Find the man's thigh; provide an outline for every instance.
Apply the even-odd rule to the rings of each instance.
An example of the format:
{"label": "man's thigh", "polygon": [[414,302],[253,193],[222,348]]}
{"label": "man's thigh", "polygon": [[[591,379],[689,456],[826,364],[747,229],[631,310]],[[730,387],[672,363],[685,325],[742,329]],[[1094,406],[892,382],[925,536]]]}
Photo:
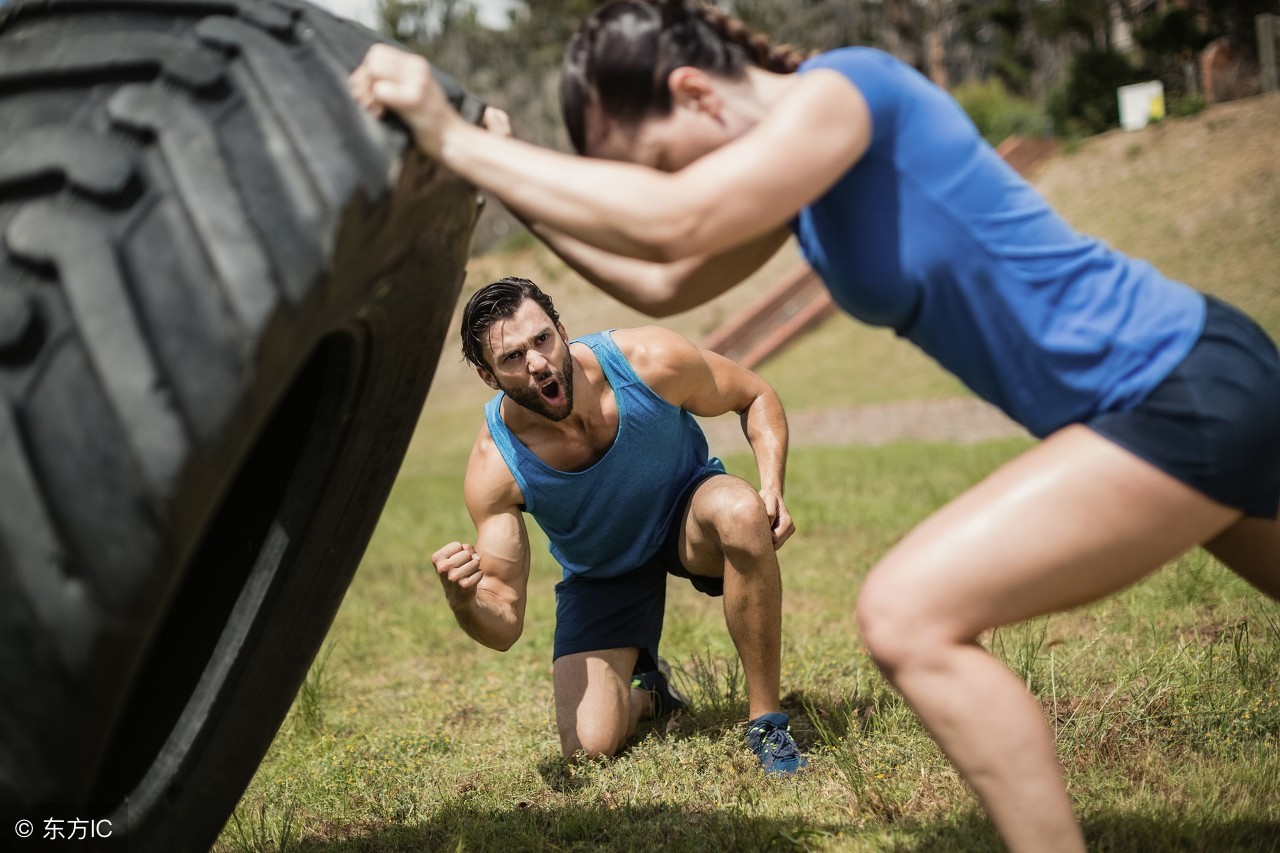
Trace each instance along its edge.
{"label": "man's thigh", "polygon": [[583,748],[589,753],[611,754],[621,747],[631,733],[633,722],[630,693],[631,678],[638,654],[638,648],[630,647],[567,654],[556,659],[553,666],[554,689],[557,725],[565,754],[570,755]]}
{"label": "man's thigh", "polygon": [[557,661],[584,653],[603,654],[610,650],[634,648],[642,650],[641,663],[645,669],[653,668],[661,633],[665,609],[666,574],[662,565],[651,561],[633,571],[607,578],[576,577],[564,579],[556,587],[556,621],[554,637],[553,659]]}

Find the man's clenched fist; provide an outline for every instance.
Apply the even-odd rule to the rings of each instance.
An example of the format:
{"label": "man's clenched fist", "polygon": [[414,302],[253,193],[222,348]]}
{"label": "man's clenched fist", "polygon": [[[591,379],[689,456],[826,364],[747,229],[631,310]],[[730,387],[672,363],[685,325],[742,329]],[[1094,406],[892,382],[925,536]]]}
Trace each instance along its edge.
{"label": "man's clenched fist", "polygon": [[475,597],[477,586],[483,577],[480,554],[471,545],[458,542],[452,542],[437,550],[432,556],[432,562],[440,579],[450,606],[455,610],[466,608]]}

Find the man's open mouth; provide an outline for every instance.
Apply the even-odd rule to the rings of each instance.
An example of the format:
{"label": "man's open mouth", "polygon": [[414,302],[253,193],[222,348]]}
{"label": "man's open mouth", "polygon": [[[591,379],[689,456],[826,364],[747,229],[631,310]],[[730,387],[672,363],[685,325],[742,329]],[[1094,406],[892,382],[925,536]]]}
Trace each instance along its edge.
{"label": "man's open mouth", "polygon": [[563,391],[561,383],[554,378],[550,378],[539,385],[539,391],[547,401],[554,404],[562,402],[563,396]]}

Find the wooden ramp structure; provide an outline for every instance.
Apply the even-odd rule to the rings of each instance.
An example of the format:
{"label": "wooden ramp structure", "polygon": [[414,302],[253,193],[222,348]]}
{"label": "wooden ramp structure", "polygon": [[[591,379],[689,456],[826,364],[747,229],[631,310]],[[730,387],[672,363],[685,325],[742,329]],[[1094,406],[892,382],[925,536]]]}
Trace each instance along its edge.
{"label": "wooden ramp structure", "polygon": [[736,361],[750,370],[787,344],[818,325],[837,310],[823,282],[807,264],[801,264],[786,275],[775,285],[705,339],[702,346]]}

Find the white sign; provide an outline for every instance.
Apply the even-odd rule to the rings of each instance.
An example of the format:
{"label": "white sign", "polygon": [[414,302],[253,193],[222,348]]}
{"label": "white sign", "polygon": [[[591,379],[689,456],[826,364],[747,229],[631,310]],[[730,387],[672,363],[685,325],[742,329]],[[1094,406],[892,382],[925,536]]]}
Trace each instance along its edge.
{"label": "white sign", "polygon": [[1116,90],[1119,102],[1120,125],[1127,131],[1138,130],[1146,126],[1149,122],[1162,120],[1165,115],[1164,91],[1162,82],[1157,80],[1120,87]]}

